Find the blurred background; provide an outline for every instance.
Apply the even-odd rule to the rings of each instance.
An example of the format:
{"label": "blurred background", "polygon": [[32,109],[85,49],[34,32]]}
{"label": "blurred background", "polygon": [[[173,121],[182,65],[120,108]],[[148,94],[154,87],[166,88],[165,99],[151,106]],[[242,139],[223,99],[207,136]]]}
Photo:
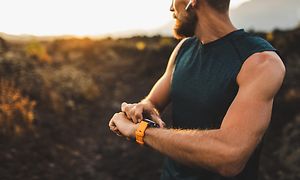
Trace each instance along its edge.
{"label": "blurred background", "polygon": [[[109,131],[108,122],[114,113],[119,111],[121,102],[136,102],[144,98],[164,71],[169,57],[178,41],[172,38],[172,17],[169,11],[171,0],[139,0],[117,1],[95,0],[28,0],[24,1],[14,0],[0,0],[1,5],[0,12],[0,180],[7,180],[79,180],[158,179],[163,157],[149,148],[139,146],[115,135]],[[232,0],[230,14],[236,26],[266,39],[278,49],[287,67],[287,73],[283,86],[276,98],[271,125],[266,133],[264,147],[261,158],[260,180],[300,180],[300,38],[300,0]],[[162,116],[170,124],[171,105]]]}

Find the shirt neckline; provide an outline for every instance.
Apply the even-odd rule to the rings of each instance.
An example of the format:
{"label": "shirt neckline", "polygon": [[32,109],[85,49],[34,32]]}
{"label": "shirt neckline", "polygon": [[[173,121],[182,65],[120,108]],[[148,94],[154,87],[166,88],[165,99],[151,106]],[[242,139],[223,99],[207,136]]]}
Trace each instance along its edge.
{"label": "shirt neckline", "polygon": [[194,37],[196,40],[200,45],[200,46],[205,47],[209,47],[224,41],[232,37],[233,36],[237,36],[235,35],[241,34],[245,32],[244,29],[238,29],[236,30],[235,30],[221,37],[220,38],[210,42],[204,44],[197,38],[199,37],[194,36]]}

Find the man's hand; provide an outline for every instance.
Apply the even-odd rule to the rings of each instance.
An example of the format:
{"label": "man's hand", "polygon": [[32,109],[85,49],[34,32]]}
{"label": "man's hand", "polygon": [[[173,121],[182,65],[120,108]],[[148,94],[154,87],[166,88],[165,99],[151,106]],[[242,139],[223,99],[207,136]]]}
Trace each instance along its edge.
{"label": "man's hand", "polygon": [[125,113],[121,112],[118,113],[114,114],[114,115],[111,119],[109,123],[110,130],[114,132],[118,135],[120,136],[120,135],[131,138],[135,138],[135,132],[139,125],[132,122],[126,117]]}
{"label": "man's hand", "polygon": [[125,102],[122,103],[121,107],[121,111],[125,113],[128,119],[130,119],[132,122],[137,123],[141,122],[145,117],[143,117],[143,114],[149,116],[149,118],[155,122],[161,127],[164,127],[165,125],[160,116],[159,113],[152,103],[149,101],[146,100],[139,103],[129,104],[128,104]]}
{"label": "man's hand", "polygon": [[[131,104],[127,104],[126,102],[122,103],[121,107],[121,111],[125,113],[129,120],[130,119],[132,122],[136,123],[140,122],[145,118],[149,118],[155,122],[161,127],[165,127],[165,123],[161,120],[160,114],[159,116],[159,111],[163,111],[164,108],[169,104],[170,100],[170,91],[171,87],[170,86],[172,79],[172,75],[174,71],[176,57],[179,50],[182,45],[187,38],[185,38],[179,43],[178,44],[174,50],[171,55],[165,72],[162,76],[156,83],[153,87],[148,95],[145,99],[138,103]],[[143,117],[143,115],[147,116],[148,117]]]}

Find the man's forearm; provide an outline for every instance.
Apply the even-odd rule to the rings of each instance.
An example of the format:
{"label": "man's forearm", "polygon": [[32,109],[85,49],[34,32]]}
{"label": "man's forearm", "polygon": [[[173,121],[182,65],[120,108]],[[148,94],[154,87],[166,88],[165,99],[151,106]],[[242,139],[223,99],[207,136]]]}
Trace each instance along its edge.
{"label": "man's forearm", "polygon": [[207,169],[218,172],[231,161],[231,155],[233,151],[228,143],[224,142],[223,136],[221,130],[186,130],[166,129],[162,129],[148,128],[145,132],[144,140],[148,145],[162,153],[170,157],[187,165],[196,166],[200,166]]}

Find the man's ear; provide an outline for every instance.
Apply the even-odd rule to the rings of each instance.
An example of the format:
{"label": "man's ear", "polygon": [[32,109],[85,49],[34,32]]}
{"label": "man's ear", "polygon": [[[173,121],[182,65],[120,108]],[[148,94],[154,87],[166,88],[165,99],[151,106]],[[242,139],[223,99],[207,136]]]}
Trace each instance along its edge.
{"label": "man's ear", "polygon": [[196,8],[198,5],[200,0],[190,0],[189,3],[192,8]]}
{"label": "man's ear", "polygon": [[191,3],[192,7],[196,7],[199,0],[191,0]]}

